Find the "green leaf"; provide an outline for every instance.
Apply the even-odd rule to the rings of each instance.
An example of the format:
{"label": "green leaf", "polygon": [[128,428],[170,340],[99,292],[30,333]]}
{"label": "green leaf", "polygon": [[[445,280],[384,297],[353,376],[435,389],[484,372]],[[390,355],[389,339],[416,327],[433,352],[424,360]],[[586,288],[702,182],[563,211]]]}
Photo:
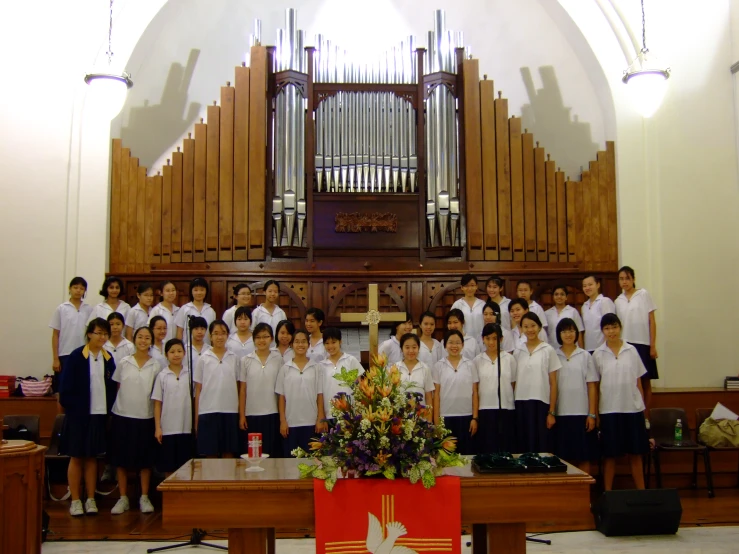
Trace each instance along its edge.
{"label": "green leaf", "polygon": [[329,472],[322,468],[316,468],[313,472],[313,476],[314,478],[323,479],[323,480],[328,479],[329,475]]}
{"label": "green leaf", "polygon": [[396,468],[392,467],[390,468],[386,468],[383,472],[384,477],[388,479],[393,480],[395,479],[395,469]]}
{"label": "green leaf", "polygon": [[307,478],[309,475],[310,477],[318,466],[313,465],[303,464],[302,463],[297,465],[300,472],[300,478]]}
{"label": "green leaf", "polygon": [[415,484],[421,477],[421,473],[416,465],[412,467],[409,473],[409,479],[412,484]]}
{"label": "green leaf", "polygon": [[325,480],[325,487],[327,491],[331,492],[333,489],[336,482],[336,479],[330,479],[330,478]]}
{"label": "green leaf", "polygon": [[427,471],[423,473],[422,480],[423,486],[427,489],[429,489],[435,485],[435,478],[432,471]]}

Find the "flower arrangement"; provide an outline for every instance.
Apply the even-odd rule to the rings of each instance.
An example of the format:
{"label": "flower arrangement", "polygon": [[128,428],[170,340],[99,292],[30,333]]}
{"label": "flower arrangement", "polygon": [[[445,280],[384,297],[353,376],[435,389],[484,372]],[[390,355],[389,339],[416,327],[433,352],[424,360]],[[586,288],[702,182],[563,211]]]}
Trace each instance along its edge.
{"label": "flower arrangement", "polygon": [[445,467],[466,465],[467,461],[456,452],[456,440],[444,426],[443,421],[434,426],[432,407],[424,406],[422,394],[406,392],[410,384],[401,382],[401,374],[395,365],[388,368],[386,356],[373,356],[369,370],[360,377],[357,370],[342,370],[335,378],[352,390],[352,395],[340,393],[333,398],[331,411],[336,420],[335,425],[309,443],[310,452],[297,448],[291,453],[298,458],[313,458],[317,464],[299,464],[301,478],[311,477],[325,480],[326,489],[331,491],[338,477],[353,474],[358,477],[383,476],[388,479],[404,477],[415,483],[420,480],[425,488],[430,488]]}

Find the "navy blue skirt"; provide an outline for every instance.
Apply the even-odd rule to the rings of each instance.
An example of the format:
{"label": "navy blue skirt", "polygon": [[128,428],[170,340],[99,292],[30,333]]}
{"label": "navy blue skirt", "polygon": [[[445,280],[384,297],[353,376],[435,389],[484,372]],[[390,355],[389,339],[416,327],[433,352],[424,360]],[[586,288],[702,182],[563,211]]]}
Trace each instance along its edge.
{"label": "navy blue skirt", "polygon": [[552,432],[546,428],[546,422],[549,409],[549,404],[536,400],[515,400],[516,412],[517,450],[521,453],[526,453],[530,452],[537,453],[551,453],[553,449],[553,441]]}
{"label": "navy blue skirt", "polygon": [[271,456],[269,457],[281,457],[283,454],[282,438],[280,434],[280,422],[279,413],[259,416],[247,416],[247,431],[242,432],[243,438],[243,442],[242,453],[248,452],[248,433],[262,433],[262,452]]}
{"label": "navy blue skirt", "polygon": [[107,415],[99,415],[79,416],[67,414],[64,418],[60,437],[59,454],[77,458],[93,458],[105,454],[107,450]]}
{"label": "navy blue skirt", "polygon": [[478,453],[487,454],[485,453],[512,452],[515,450],[516,410],[480,409],[478,415],[478,431],[476,435]]}
{"label": "navy blue skirt", "polygon": [[239,431],[239,417],[237,413],[211,413],[198,415],[197,449],[200,456],[220,456],[224,454],[231,454],[236,455],[240,454],[242,449]]}
{"label": "navy blue skirt", "polygon": [[604,458],[616,458],[627,454],[640,455],[647,454],[649,450],[649,440],[643,412],[634,413],[613,413],[600,415],[601,450]]}
{"label": "navy blue skirt", "polygon": [[642,378],[647,378],[651,380],[659,379],[659,376],[656,359],[651,358],[650,351],[650,346],[648,345],[633,343],[628,343],[635,347],[648,373]]}
{"label": "navy blue skirt", "polygon": [[288,438],[283,439],[283,457],[288,458],[293,457],[291,453],[294,449],[299,447],[306,451],[309,450],[308,444],[311,440],[319,435],[319,433],[315,433],[315,425],[310,425],[306,426],[290,427],[289,428]]}
{"label": "navy blue skirt", "polygon": [[194,438],[192,434],[175,434],[173,435],[164,435],[160,446],[158,450],[158,455],[156,465],[157,470],[163,473],[170,473],[175,471],[196,455],[193,450],[194,446]]}
{"label": "navy blue skirt", "polygon": [[[470,414],[469,416],[444,416],[444,423],[445,426],[457,440],[457,447],[456,451],[461,454],[470,455],[478,453],[477,448],[477,435],[471,436],[469,429],[472,418]],[[479,421],[478,423],[478,432],[479,430]]]}
{"label": "navy blue skirt", "polygon": [[155,427],[154,418],[145,419],[129,418],[113,414],[111,429],[111,464],[116,467],[124,468],[128,470],[135,470],[148,469],[154,466],[159,445],[155,438]]}
{"label": "navy blue skirt", "polygon": [[599,457],[598,435],[597,428],[587,433],[586,428],[587,415],[573,415],[571,416],[557,416],[555,425],[553,429],[555,440],[554,453],[562,459],[571,462],[597,461]]}

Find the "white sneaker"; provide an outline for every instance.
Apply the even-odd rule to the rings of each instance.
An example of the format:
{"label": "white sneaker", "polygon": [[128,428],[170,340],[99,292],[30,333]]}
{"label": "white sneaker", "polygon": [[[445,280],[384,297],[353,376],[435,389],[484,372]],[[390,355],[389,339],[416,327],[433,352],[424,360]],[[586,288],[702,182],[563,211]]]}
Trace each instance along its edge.
{"label": "white sneaker", "polygon": [[96,515],[98,514],[98,510],[95,499],[93,498],[88,498],[85,503],[85,512],[89,515]]}
{"label": "white sneaker", "polygon": [[69,511],[70,515],[75,517],[79,516],[83,516],[85,512],[83,508],[82,501],[80,500],[72,500],[70,506]]}
{"label": "white sneaker", "polygon": [[154,507],[147,495],[142,495],[140,498],[140,511],[143,513],[150,513],[154,512]]}
{"label": "white sneaker", "polygon": [[121,514],[130,509],[129,501],[127,496],[121,496],[111,511],[111,515],[117,515]]}

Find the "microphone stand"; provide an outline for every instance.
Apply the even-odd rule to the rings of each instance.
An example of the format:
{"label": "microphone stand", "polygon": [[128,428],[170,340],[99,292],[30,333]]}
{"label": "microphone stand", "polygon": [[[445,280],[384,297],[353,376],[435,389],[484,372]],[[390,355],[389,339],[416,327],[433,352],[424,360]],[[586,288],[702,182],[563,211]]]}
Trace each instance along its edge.
{"label": "microphone stand", "polygon": [[[187,349],[189,373],[189,384],[191,408],[191,451],[192,455],[191,464],[191,472],[194,471],[194,462],[197,457],[197,443],[194,435],[195,427],[195,423],[194,382],[193,378],[194,374],[192,344],[192,328],[191,323],[192,315],[187,315]],[[161,547],[147,549],[148,554],[189,546],[203,546],[227,551],[228,547],[202,542],[208,533],[204,530],[199,528],[193,528],[190,539],[188,541],[172,545]]]}

